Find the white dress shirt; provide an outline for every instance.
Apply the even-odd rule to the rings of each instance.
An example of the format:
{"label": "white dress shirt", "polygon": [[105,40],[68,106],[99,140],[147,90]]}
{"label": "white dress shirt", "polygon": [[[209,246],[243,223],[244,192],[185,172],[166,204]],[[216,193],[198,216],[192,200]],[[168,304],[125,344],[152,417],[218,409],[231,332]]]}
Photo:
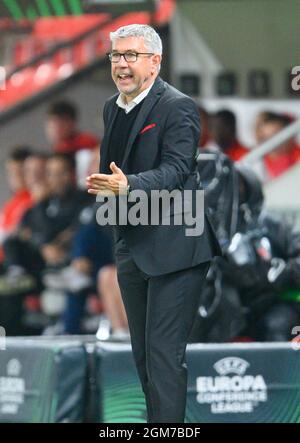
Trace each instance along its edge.
{"label": "white dress shirt", "polygon": [[154,81],[148,88],[143,91],[137,96],[127,104],[125,103],[123,94],[121,93],[118,97],[116,101],[117,105],[123,109],[125,110],[126,114],[128,113],[146,97],[150,91],[154,83]]}

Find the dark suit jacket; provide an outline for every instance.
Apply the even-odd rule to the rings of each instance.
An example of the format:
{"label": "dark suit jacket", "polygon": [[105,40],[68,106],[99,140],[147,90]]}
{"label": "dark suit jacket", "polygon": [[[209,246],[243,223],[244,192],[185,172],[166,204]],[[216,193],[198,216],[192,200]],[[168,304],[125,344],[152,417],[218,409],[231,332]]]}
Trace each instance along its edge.
{"label": "dark suit jacket", "polygon": [[[131,131],[126,148],[122,164],[118,165],[127,176],[131,190],[143,190],[149,195],[152,190],[193,190],[193,197],[198,186],[195,157],[197,150],[200,133],[200,121],[198,109],[193,100],[165,82],[159,76],[144,101]],[[157,276],[188,268],[209,260],[215,255],[219,255],[220,251],[215,235],[206,215],[202,214],[205,220],[203,233],[199,236],[186,236],[187,225],[129,225],[115,227],[115,237],[124,239],[138,267],[144,272],[151,276]],[[116,101],[118,93],[106,102],[103,114],[105,131],[101,146],[100,173],[111,173],[107,160],[110,135],[113,130],[114,122],[118,108]],[[171,206],[170,214],[175,212]]]}

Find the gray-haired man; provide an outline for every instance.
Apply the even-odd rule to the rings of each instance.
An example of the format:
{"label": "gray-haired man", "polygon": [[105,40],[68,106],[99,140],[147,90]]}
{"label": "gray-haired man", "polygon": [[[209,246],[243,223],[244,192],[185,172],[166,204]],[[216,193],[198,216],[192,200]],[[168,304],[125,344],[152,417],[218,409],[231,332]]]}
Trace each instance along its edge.
{"label": "gray-haired man", "polygon": [[[219,248],[206,217],[202,212],[204,223],[203,234],[196,236],[186,236],[186,223],[166,225],[162,223],[158,225],[119,225],[115,227],[118,279],[129,323],[133,354],[146,399],[148,422],[184,422],[187,384],[187,371],[185,359],[186,344],[199,302],[202,286],[213,255],[219,253]],[[195,156],[200,134],[198,108],[191,99],[166,83],[158,76],[162,57],[162,44],[159,36],[151,27],[143,25],[130,25],[119,29],[111,34],[112,51],[109,55],[112,68],[112,77],[120,92],[106,102],[104,112],[105,133],[101,148],[100,174],[94,174],[87,178],[89,193],[96,194],[111,191],[116,195],[128,192],[128,199],[135,190],[141,190],[149,196],[153,190],[197,191],[197,180]],[[174,206],[170,208],[171,218],[175,215]]]}

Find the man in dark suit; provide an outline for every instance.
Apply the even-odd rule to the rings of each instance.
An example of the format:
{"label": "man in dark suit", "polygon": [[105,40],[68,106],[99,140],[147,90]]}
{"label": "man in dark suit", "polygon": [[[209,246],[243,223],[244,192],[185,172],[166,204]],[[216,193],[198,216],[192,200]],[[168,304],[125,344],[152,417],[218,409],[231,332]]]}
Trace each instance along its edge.
{"label": "man in dark suit", "polygon": [[[186,345],[199,303],[202,288],[212,257],[219,253],[219,247],[203,209],[196,216],[202,223],[201,235],[187,235],[187,218],[180,224],[172,223],[177,215],[192,216],[192,205],[185,205],[183,210],[171,202],[169,209],[170,224],[164,224],[165,215],[160,213],[159,224],[144,224],[128,223],[123,226],[120,222],[115,228],[115,250],[119,284],[128,318],[133,354],[145,397],[149,422],[184,422],[187,384],[187,370],[185,358]],[[106,101],[104,112],[105,133],[101,148],[100,174],[94,174],[86,179],[89,192],[96,195],[110,192],[117,195],[117,199],[129,198],[138,191],[150,198],[142,203],[151,209],[153,202],[153,191],[178,192],[182,197],[189,190],[194,209],[197,202],[198,183],[195,158],[200,134],[199,115],[197,107],[192,100],[165,82],[158,76],[162,57],[162,44],[159,36],[151,27],[143,25],[130,25],[119,29],[111,34],[112,51],[109,55],[112,68],[112,76],[120,93]]]}

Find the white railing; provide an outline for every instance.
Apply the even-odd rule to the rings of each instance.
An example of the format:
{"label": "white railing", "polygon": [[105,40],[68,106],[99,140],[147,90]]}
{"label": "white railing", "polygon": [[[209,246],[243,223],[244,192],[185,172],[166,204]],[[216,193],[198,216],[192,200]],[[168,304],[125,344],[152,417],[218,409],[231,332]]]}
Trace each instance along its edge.
{"label": "white railing", "polygon": [[249,165],[257,162],[267,154],[271,152],[278,147],[278,146],[299,133],[300,133],[300,119],[299,119],[288,126],[271,138],[254,149],[253,149],[238,162],[240,163]]}
{"label": "white railing", "polygon": [[263,143],[241,159],[239,163],[250,167],[255,172],[261,180],[264,187],[265,205],[269,210],[277,213],[289,219],[292,224],[296,225],[300,228],[300,209],[298,192],[300,180],[299,173],[300,168],[296,166],[290,169],[288,173],[281,176],[275,180],[270,180],[266,179],[266,173],[262,159],[267,154],[271,152],[284,142],[300,133],[300,118],[282,130],[272,138]]}

